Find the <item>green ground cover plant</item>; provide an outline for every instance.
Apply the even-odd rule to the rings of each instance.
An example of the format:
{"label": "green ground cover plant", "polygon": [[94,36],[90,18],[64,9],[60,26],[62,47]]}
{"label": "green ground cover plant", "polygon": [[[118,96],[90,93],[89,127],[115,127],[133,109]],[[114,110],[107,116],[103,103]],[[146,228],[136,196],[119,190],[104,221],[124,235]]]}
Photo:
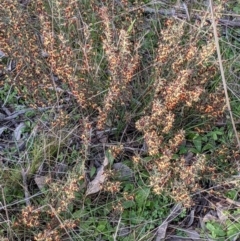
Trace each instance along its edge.
{"label": "green ground cover plant", "polygon": [[[170,240],[173,236],[203,239],[234,240],[239,236],[239,222],[237,217],[239,212],[239,148],[227,105],[229,101],[224,92],[220,70],[223,65],[230,97],[234,123],[239,132],[239,38],[239,5],[233,1],[213,1],[215,21],[206,2],[166,1],[157,2],[150,1],[40,0],[10,1],[4,0],[0,7],[0,191],[0,240],[102,240],[111,241]],[[216,51],[218,44],[213,29],[216,23],[222,57],[221,65]],[[224,206],[223,213],[216,211]]]}

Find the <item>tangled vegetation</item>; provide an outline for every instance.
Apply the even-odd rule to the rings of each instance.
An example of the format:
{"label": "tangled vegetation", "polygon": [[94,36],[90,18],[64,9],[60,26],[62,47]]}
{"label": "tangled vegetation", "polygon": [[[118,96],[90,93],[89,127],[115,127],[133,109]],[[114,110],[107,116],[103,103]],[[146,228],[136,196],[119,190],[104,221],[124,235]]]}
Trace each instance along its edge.
{"label": "tangled vegetation", "polygon": [[[172,234],[183,235],[182,231],[185,226],[194,226],[193,219],[190,225],[185,222],[194,209],[194,218],[203,218],[211,208],[210,203],[217,206],[222,200],[238,200],[239,153],[230,122],[216,52],[216,40],[213,33],[211,13],[205,4],[193,2],[187,5],[178,1],[162,1],[158,4],[151,1],[133,1],[59,0],[13,1],[3,0],[0,9],[0,120],[1,124],[0,131],[0,183],[1,187],[0,202],[0,239],[5,240],[123,240],[162,240]],[[226,18],[228,11],[240,12],[239,4],[214,1],[214,13],[216,18],[226,76],[237,76],[239,47],[235,36],[239,26],[229,27],[235,20]],[[231,219],[239,210],[232,214],[228,209],[225,224],[205,219],[206,229],[198,232],[199,238],[234,239],[239,233],[237,217],[234,228]],[[237,88],[230,88],[237,85],[233,78],[229,82],[234,120],[237,124],[240,113]],[[174,204],[182,206],[172,218]],[[171,222],[176,226],[163,229],[162,224]],[[228,20],[228,25],[220,25]]]}

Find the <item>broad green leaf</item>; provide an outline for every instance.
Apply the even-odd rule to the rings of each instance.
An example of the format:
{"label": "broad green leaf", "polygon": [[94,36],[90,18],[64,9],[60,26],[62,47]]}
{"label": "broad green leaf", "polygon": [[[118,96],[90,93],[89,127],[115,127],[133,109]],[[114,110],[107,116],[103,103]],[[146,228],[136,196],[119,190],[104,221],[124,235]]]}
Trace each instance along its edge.
{"label": "broad green leaf", "polygon": [[199,134],[194,132],[189,132],[191,133],[188,133],[187,137],[191,140],[196,139],[198,136],[199,138]]}
{"label": "broad green leaf", "polygon": [[105,154],[107,158],[110,165],[112,165],[114,161],[114,158],[110,151],[108,149],[108,152],[107,150]]}
{"label": "broad green leaf", "polygon": [[214,224],[213,226],[211,223],[208,223],[207,222],[206,227],[209,231],[214,232],[215,230]]}
{"label": "broad green leaf", "polygon": [[209,141],[208,140],[208,139],[207,135],[206,135],[202,137],[202,141],[205,142]]}
{"label": "broad green leaf", "polygon": [[214,132],[212,134],[213,139],[216,141],[218,138],[217,134]]}
{"label": "broad green leaf", "polygon": [[209,143],[207,143],[202,149],[202,151],[213,150],[213,145]]}
{"label": "broad green leaf", "polygon": [[97,230],[101,232],[106,231],[107,227],[107,221],[103,221],[99,222],[99,223],[97,227]]}
{"label": "broad green leaf", "polygon": [[216,130],[216,131],[213,132],[216,133],[218,135],[224,135],[224,132]]}
{"label": "broad green leaf", "polygon": [[226,236],[226,232],[224,231],[222,227],[218,227],[215,231],[215,232],[218,237],[222,237]]}
{"label": "broad green leaf", "polygon": [[189,151],[193,153],[198,154],[200,152],[195,148],[190,148]]}
{"label": "broad green leaf", "polygon": [[226,236],[226,232],[223,230],[223,226],[215,222],[216,223],[208,223],[206,224],[206,228],[211,231],[211,233],[212,237],[216,238],[218,237],[222,237]]}
{"label": "broad green leaf", "polygon": [[179,154],[182,155],[182,154],[186,154],[188,151],[186,147],[187,146],[180,146],[179,150]]}
{"label": "broad green leaf", "polygon": [[193,140],[194,145],[198,152],[201,152],[202,148],[202,142],[201,138],[198,138]]}
{"label": "broad green leaf", "polygon": [[233,225],[229,227],[227,231],[227,236],[230,237],[238,234],[239,232],[239,230],[235,227]]}

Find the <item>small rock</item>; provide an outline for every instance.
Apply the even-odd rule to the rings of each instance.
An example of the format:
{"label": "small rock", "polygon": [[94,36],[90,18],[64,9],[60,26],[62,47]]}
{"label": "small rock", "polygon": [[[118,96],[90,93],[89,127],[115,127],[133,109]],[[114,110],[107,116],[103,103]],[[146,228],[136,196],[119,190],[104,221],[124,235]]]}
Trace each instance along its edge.
{"label": "small rock", "polygon": [[133,170],[126,165],[122,163],[117,163],[113,164],[113,169],[117,171],[118,177],[119,179],[124,180],[129,180],[133,181],[134,177],[134,173]]}
{"label": "small rock", "polygon": [[35,176],[34,180],[37,185],[40,191],[41,190],[42,190],[47,182],[48,177],[46,176]]}

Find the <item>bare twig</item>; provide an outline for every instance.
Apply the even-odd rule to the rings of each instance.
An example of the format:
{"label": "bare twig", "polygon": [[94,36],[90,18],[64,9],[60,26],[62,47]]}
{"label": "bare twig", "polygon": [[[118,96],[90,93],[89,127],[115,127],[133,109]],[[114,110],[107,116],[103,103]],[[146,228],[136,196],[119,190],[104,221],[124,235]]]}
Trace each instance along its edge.
{"label": "bare twig", "polygon": [[[54,108],[52,107],[41,107],[36,109],[34,108],[29,108],[13,112],[12,114],[2,119],[3,120],[10,120],[14,119],[20,115],[25,113],[29,111],[35,111],[33,110],[43,111]],[[56,108],[60,108],[63,106],[59,106]]]}
{"label": "bare twig", "polygon": [[[149,7],[142,7],[143,12],[147,14],[155,14],[172,17],[179,18],[188,19],[189,21],[190,17],[190,13],[187,11],[189,11],[186,5],[183,5],[184,8],[182,9],[185,10],[180,12],[175,9],[176,8],[164,9],[156,9]],[[229,27],[240,27],[240,21],[232,21],[225,19],[219,19],[218,21],[218,25],[221,25]],[[191,19],[195,19],[201,21],[202,21],[201,17],[199,15],[195,14],[191,14]],[[212,20],[207,18],[208,19],[203,19],[208,23],[212,23]],[[131,11],[133,10],[137,10],[135,9],[131,9]]]}
{"label": "bare twig", "polygon": [[27,176],[29,169],[29,168],[25,171],[23,168],[21,172],[23,180],[23,186],[25,197],[25,201],[27,206],[31,205],[30,200],[30,194],[28,190],[27,181]]}
{"label": "bare twig", "polygon": [[185,10],[187,17],[188,21],[190,21],[190,14],[188,8],[188,6],[184,3],[183,2],[183,6]]}
{"label": "bare twig", "polygon": [[[2,207],[0,207],[0,210],[3,209],[5,210],[6,218],[7,218],[7,222],[11,222],[10,219],[7,206],[5,197],[4,190],[2,186],[0,186],[1,190],[2,197],[4,206]],[[10,235],[11,236],[12,236],[12,232],[10,228],[10,225],[8,225],[8,231]]]}

